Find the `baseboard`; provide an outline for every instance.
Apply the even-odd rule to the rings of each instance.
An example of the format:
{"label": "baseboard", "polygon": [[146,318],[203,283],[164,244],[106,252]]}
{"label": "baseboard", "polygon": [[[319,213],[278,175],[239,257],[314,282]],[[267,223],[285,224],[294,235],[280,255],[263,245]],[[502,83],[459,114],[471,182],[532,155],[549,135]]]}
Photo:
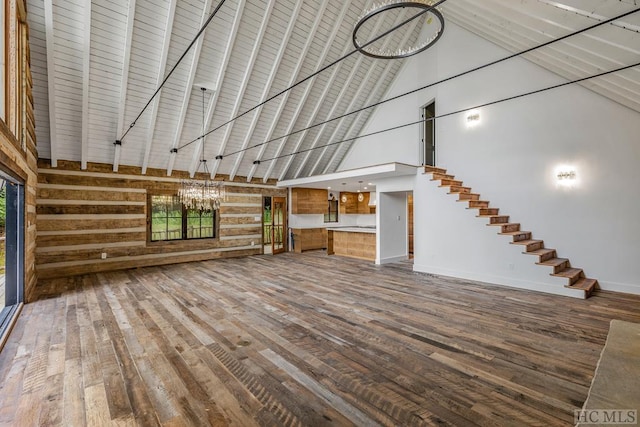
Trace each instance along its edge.
{"label": "baseboard", "polygon": [[560,283],[554,284],[524,280],[510,277],[506,277],[465,271],[445,269],[438,267],[416,264],[414,263],[413,271],[445,276],[468,280],[483,282],[494,285],[503,286],[547,293],[555,295],[566,296],[580,299],[584,299],[584,292],[578,290],[566,288]]}
{"label": "baseboard", "polygon": [[640,286],[630,284],[611,282],[604,281],[598,280],[598,282],[600,289],[615,292],[631,294],[640,295]]}
{"label": "baseboard", "polygon": [[384,258],[376,258],[375,263],[377,265],[381,265],[386,264],[393,263],[406,260],[408,259],[408,255],[404,255]]}

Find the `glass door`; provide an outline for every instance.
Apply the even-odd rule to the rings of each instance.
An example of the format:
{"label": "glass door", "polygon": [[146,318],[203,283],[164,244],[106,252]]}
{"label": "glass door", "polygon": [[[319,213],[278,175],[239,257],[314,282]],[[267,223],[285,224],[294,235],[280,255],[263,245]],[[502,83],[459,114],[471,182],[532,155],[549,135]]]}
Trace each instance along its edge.
{"label": "glass door", "polygon": [[286,198],[282,197],[273,197],[272,202],[272,253],[275,254],[286,252],[286,245],[287,241],[286,236],[286,213],[287,211]]}

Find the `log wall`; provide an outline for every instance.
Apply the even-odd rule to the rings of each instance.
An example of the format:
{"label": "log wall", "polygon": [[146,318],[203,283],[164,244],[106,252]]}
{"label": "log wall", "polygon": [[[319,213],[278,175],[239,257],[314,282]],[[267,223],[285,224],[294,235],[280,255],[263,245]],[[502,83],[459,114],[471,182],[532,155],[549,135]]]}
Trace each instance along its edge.
{"label": "log wall", "polygon": [[[274,186],[238,179],[226,185],[227,201],[220,207],[218,237],[214,239],[151,242],[148,236],[147,195],[176,193],[181,176],[167,178],[165,170],[148,170],[146,175],[140,174],[140,168],[120,167],[117,173],[111,172],[111,165],[89,164],[87,170],[81,170],[78,162],[58,161],[58,168],[53,168],[45,161],[40,161],[37,196],[37,221],[38,225],[36,259],[38,275],[42,278],[60,277],[86,273],[228,257],[260,254],[262,250],[262,196],[286,196],[286,189],[278,189]],[[101,257],[102,253],[108,254],[106,260]]]}

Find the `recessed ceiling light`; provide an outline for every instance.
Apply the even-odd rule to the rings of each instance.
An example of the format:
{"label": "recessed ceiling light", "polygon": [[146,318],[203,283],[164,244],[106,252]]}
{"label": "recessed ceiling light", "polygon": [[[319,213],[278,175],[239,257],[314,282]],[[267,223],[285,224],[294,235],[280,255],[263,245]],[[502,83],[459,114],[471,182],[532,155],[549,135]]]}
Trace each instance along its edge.
{"label": "recessed ceiling light", "polygon": [[362,188],[365,190],[366,190],[369,188],[366,186]]}
{"label": "recessed ceiling light", "polygon": [[375,185],[373,183],[369,182],[368,185]]}
{"label": "recessed ceiling light", "polygon": [[331,189],[331,186],[328,186],[327,189]]}

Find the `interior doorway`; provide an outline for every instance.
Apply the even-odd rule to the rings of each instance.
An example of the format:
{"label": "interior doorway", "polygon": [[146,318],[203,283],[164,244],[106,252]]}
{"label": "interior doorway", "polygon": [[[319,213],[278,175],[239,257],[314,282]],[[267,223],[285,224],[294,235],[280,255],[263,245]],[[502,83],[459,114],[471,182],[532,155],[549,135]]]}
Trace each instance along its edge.
{"label": "interior doorway", "polygon": [[286,203],[286,198],[282,197],[263,196],[263,254],[276,254],[285,252],[287,248]]}
{"label": "interior doorway", "polygon": [[408,245],[408,258],[413,260],[414,254],[414,212],[413,193],[411,192],[407,194],[407,213]]}
{"label": "interior doorway", "polygon": [[422,165],[436,166],[436,157],[435,124],[435,100],[422,108],[421,115],[422,119],[424,120],[422,130],[422,148],[423,154]]}

